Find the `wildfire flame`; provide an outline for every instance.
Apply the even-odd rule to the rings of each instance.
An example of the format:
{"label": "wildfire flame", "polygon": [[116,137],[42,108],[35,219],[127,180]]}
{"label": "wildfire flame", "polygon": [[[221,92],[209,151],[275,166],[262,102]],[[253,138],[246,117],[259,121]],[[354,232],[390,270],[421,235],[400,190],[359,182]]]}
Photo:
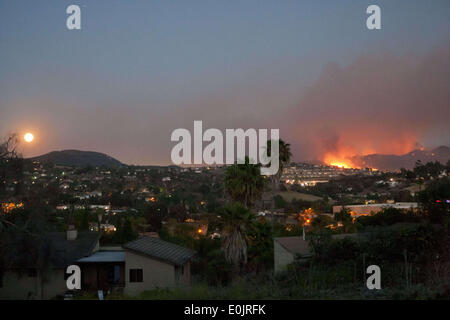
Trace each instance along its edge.
{"label": "wildfire flame", "polygon": [[337,138],[333,136],[329,139],[325,138],[319,145],[320,150],[319,152],[321,161],[328,165],[347,169],[351,168],[356,169],[368,168],[368,164],[362,161],[362,156],[374,154],[387,154],[402,155],[419,148],[416,137],[414,133],[406,132],[402,134],[397,134],[394,138],[392,133],[387,131],[377,136],[375,140],[368,130],[357,133],[352,130],[342,130],[337,134]]}
{"label": "wildfire flame", "polygon": [[346,163],[340,162],[331,162],[333,163],[329,163],[329,165],[334,166],[341,168],[353,168],[352,166]]}
{"label": "wildfire flame", "polygon": [[354,168],[360,168],[354,164],[348,159],[344,157],[340,157],[330,153],[329,153],[327,154],[326,154],[323,160],[327,165],[334,166],[341,168],[347,168],[345,169]]}

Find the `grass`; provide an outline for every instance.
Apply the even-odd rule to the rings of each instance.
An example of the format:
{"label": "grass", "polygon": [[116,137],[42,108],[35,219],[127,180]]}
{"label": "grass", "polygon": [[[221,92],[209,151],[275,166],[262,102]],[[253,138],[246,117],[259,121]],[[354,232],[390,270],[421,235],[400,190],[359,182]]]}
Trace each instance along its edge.
{"label": "grass", "polygon": [[274,277],[270,274],[254,277],[247,276],[235,279],[229,286],[223,287],[208,286],[204,283],[197,283],[189,287],[183,287],[167,289],[159,288],[142,292],[139,296],[111,295],[106,299],[169,300],[246,300],[270,300],[274,299],[293,300],[311,299],[330,300],[348,299],[353,300],[411,300],[450,299],[450,283],[443,281],[439,284],[418,284],[407,287],[400,286],[384,288],[380,290],[370,290],[360,281],[346,281],[349,279],[337,279],[335,270],[316,270],[313,275],[287,273],[280,277]]}
{"label": "grass", "polygon": [[390,288],[378,290],[369,290],[361,285],[353,284],[334,289],[308,290],[304,290],[304,288],[294,286],[287,290],[276,289],[271,286],[261,286],[235,285],[231,287],[209,287],[204,284],[198,284],[189,288],[157,289],[146,291],[137,296],[111,295],[106,299],[111,300],[129,299],[134,300],[277,300],[281,299],[286,300],[365,300],[421,300],[448,299],[450,298],[448,289],[427,286],[420,284],[406,288],[401,287],[397,288]]}
{"label": "grass", "polygon": [[314,195],[292,191],[282,191],[275,194],[282,196],[286,201],[290,202],[294,199],[295,199],[314,202],[315,201],[322,200],[322,198]]}

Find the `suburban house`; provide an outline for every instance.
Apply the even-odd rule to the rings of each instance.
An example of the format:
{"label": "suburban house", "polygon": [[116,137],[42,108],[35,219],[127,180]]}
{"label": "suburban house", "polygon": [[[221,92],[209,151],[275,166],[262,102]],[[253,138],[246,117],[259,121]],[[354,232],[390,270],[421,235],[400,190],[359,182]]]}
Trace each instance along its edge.
{"label": "suburban house", "polygon": [[105,293],[114,292],[123,292],[130,295],[136,295],[145,290],[149,290],[158,287],[166,287],[185,286],[190,284],[190,261],[196,255],[195,251],[165,241],[158,238],[144,237],[126,244],[121,247],[99,247],[99,234],[95,232],[78,232],[72,228],[66,232],[49,233],[45,237],[50,245],[50,255],[48,266],[40,271],[34,266],[18,268],[13,262],[0,276],[0,299],[49,299],[63,295],[68,290],[66,280],[68,276],[65,272],[69,265],[78,265],[81,270],[81,290],[95,292],[100,290]]}
{"label": "suburban house", "polygon": [[274,272],[277,273],[284,270],[289,264],[293,263],[296,257],[305,258],[309,258],[312,256],[310,250],[308,242],[301,237],[279,237],[274,239]]}
{"label": "suburban house", "polygon": [[190,284],[190,262],[196,253],[195,251],[157,238],[149,237],[143,237],[139,239],[128,243],[123,246],[125,253],[125,288],[124,292],[129,295],[134,295],[138,294],[142,291],[158,287],[165,287],[186,286]]}
{"label": "suburban house", "polygon": [[68,266],[76,263],[78,259],[91,255],[99,250],[99,234],[90,232],[77,232],[77,230],[72,229],[65,232],[55,232],[46,234],[45,237],[49,244],[49,250],[50,254],[47,266],[40,268],[36,266],[29,266],[25,268],[16,261],[11,261],[11,263],[0,275],[0,299],[49,299],[62,294],[67,291],[65,270]]}
{"label": "suburban house", "polygon": [[76,263],[81,268],[81,289],[88,291],[96,291],[101,290],[105,292],[118,291],[122,291],[125,286],[125,253],[121,250],[104,250],[104,248],[100,248],[100,250],[89,256],[78,259]]}
{"label": "suburban house", "polygon": [[[286,270],[286,267],[297,259],[299,261],[303,261],[307,260],[313,256],[312,251],[307,240],[302,237],[297,236],[295,237],[282,237],[274,238],[274,272],[277,273]],[[354,238],[361,238],[363,234],[354,233],[352,234],[342,234],[332,235],[332,239],[342,239],[347,237]]]}

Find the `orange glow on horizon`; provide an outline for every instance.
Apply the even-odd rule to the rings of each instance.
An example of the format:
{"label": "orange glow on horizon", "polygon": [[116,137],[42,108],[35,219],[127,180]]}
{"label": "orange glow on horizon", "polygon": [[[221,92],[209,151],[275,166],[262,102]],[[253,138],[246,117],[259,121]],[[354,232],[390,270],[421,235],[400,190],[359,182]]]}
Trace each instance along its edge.
{"label": "orange glow on horizon", "polygon": [[328,165],[335,166],[341,168],[353,168],[353,166],[346,164],[348,163],[340,162],[333,162]]}
{"label": "orange glow on horizon", "polygon": [[334,166],[341,168],[347,168],[345,169],[354,168],[359,168],[359,167],[353,164],[348,158],[349,156],[346,157],[342,156],[337,156],[333,154],[329,153],[327,154],[326,154],[323,160],[327,165]]}
{"label": "orange glow on horizon", "polygon": [[318,149],[319,153],[319,159],[326,164],[346,169],[350,168],[359,169],[369,167],[368,163],[365,163],[361,157],[373,154],[382,154],[403,155],[416,149],[422,149],[419,144],[415,132],[407,131],[395,134],[388,130],[384,131],[380,131],[374,123],[373,127],[370,123],[363,128],[359,127],[350,127],[341,129],[337,134],[337,138],[328,143],[324,144],[321,149]]}

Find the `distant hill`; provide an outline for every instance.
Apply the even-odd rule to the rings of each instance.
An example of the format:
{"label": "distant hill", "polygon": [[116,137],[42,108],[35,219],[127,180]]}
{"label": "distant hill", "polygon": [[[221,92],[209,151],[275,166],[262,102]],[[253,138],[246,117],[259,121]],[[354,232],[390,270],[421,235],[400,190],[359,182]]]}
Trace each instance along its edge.
{"label": "distant hill", "polygon": [[109,167],[120,166],[124,165],[120,161],[102,153],[89,151],[69,150],[64,150],[60,151],[55,151],[35,157],[29,159],[33,161],[37,160],[41,162],[45,162],[52,163],[56,165],[65,166],[85,166],[89,165],[94,166],[104,166]]}
{"label": "distant hill", "polygon": [[449,159],[450,161],[450,148],[446,146],[442,146],[431,150],[415,150],[403,155],[372,154],[363,156],[355,156],[350,159],[354,164],[362,168],[367,167],[375,168],[383,170],[399,170],[400,168],[413,169],[417,161],[419,160],[423,163],[438,161],[443,164],[446,164]]}

